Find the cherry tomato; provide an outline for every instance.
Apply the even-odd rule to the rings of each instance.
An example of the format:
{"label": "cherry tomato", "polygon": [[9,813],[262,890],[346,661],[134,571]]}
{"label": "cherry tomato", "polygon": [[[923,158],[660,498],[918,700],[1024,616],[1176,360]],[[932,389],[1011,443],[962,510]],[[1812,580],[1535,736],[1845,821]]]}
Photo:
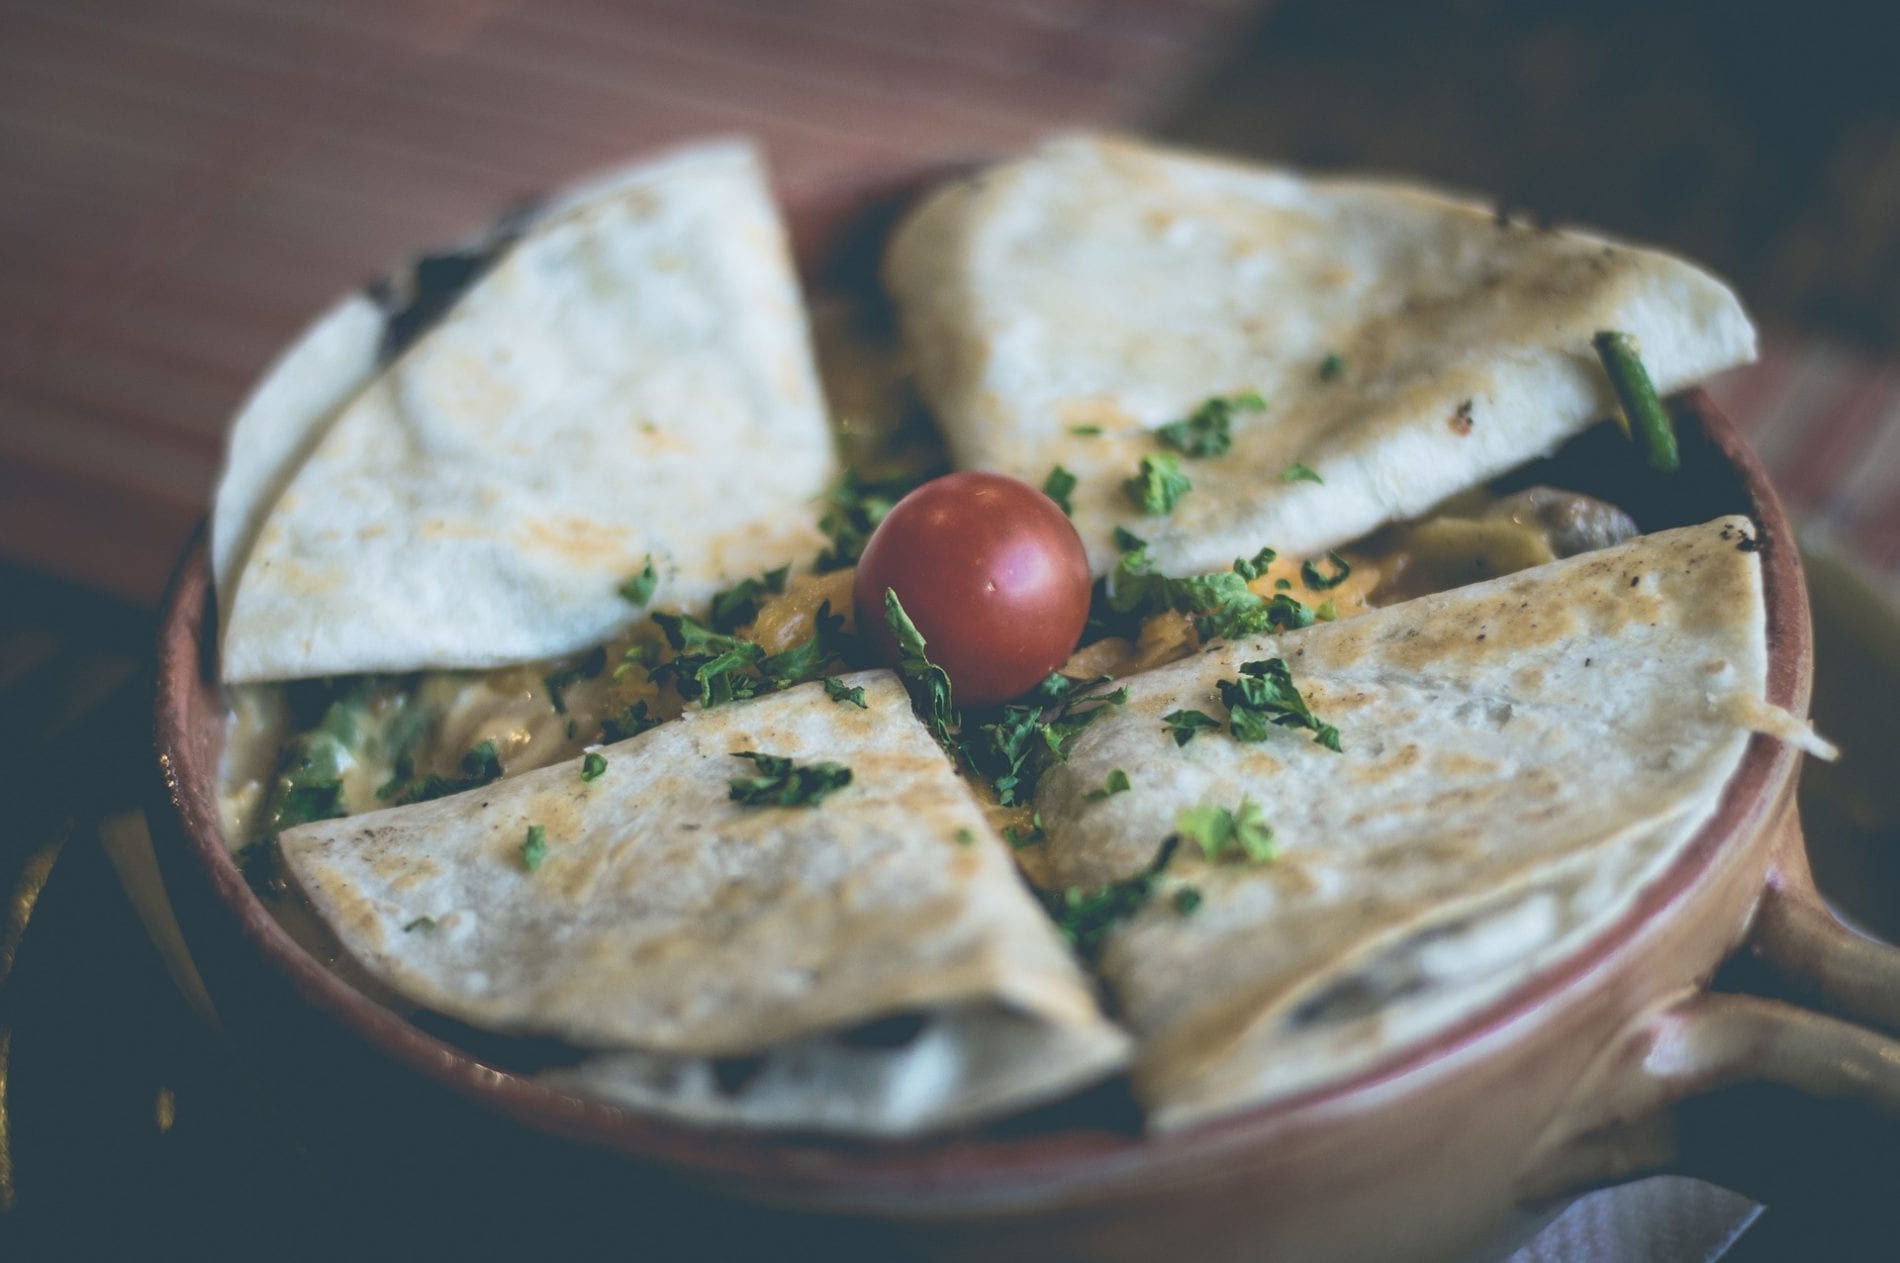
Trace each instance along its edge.
{"label": "cherry tomato", "polygon": [[1003,701],[1027,692],[1070,657],[1082,633],[1090,604],[1091,578],[1084,548],[1070,520],[1051,499],[1027,483],[994,473],[964,472],[942,476],[915,489],[896,504],[876,528],[861,555],[854,588],[858,628],[871,634],[887,661],[896,662],[897,650],[885,619],[885,591],[892,588],[926,642],[926,655],[947,672],[958,705],[982,705]]}

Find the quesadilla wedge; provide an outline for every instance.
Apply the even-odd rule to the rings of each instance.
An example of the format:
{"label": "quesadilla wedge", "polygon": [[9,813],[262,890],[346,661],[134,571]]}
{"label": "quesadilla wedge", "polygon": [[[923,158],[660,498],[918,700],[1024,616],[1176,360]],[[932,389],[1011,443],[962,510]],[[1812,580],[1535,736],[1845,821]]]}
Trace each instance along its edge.
{"label": "quesadilla wedge", "polygon": [[221,662],[226,682],[414,669],[495,666],[571,654],[608,640],[634,613],[615,588],[652,562],[658,582],[651,598],[690,606],[736,578],[812,557],[821,545],[814,504],[833,478],[835,461],[796,280],[760,163],[751,147],[731,142],[690,149],[579,191],[538,217],[441,320],[331,416],[325,405],[258,413],[292,430],[291,412],[325,430],[265,513],[256,509],[307,439],[239,434],[232,452],[261,451],[233,468],[220,492],[215,536],[226,543]]}
{"label": "quesadilla wedge", "polygon": [[1267,543],[1300,557],[1334,547],[1548,451],[1617,404],[1591,345],[1599,330],[1633,334],[1658,389],[1671,392],[1754,356],[1754,332],[1733,294],[1708,274],[1669,256],[1576,233],[1521,226],[1483,207],[1400,184],[1298,176],[1127,141],[1085,136],[1063,139],[934,193],[897,229],[884,270],[920,380],[957,464],[1040,482],[1058,466],[1074,479],[1073,516],[1098,573],[1114,564],[1113,527],[1137,531],[1167,574],[1215,570]]}
{"label": "quesadilla wedge", "polygon": [[[1117,883],[1147,901],[1104,935],[1099,968],[1139,1043],[1133,1074],[1153,1127],[1168,1128],[1352,1074],[1472,1013],[1600,930],[1631,904],[1709,818],[1754,732],[1811,741],[1803,725],[1765,701],[1765,616],[1753,525],[1732,516],[1270,639],[1217,643],[1195,657],[1128,680],[1128,705],[1091,726],[1038,790],[1052,882],[1087,892]],[[1255,726],[1239,713],[1257,702],[1228,681],[1274,676],[1273,661],[1287,668],[1300,697]],[[1169,716],[1191,710],[1206,719],[1183,745]],[[1090,794],[1117,770],[1128,787],[1108,798]],[[1315,723],[1281,727],[1304,706]]]}
{"label": "quesadilla wedge", "polygon": [[[977,802],[917,719],[897,678],[881,670],[845,678],[865,702],[834,701],[816,684],[689,714],[581,760],[515,776],[455,797],[288,829],[278,841],[290,872],[347,952],[379,982],[414,1003],[495,1032],[555,1037],[593,1055],[561,1078],[590,1092],[694,1119],[891,1135],[953,1125],[1059,1095],[1116,1070],[1125,1058],[1126,1038],[1100,1015],[1087,981],[1020,881]],[[783,766],[739,757],[740,751],[791,761]]]}

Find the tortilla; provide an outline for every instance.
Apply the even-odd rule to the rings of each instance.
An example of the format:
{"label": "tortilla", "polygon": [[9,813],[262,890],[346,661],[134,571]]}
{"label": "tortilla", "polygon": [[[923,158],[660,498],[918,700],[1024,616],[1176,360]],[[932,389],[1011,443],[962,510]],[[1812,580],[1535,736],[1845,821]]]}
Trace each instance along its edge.
{"label": "tortilla", "polygon": [[[822,545],[815,502],[835,476],[835,460],[796,281],[759,160],[750,146],[731,142],[690,149],[587,188],[545,212],[430,331],[343,407],[269,509],[222,600],[222,672],[227,682],[428,668],[489,667],[574,653],[608,639],[635,614],[615,588],[652,558],[660,579],[656,600],[691,605],[741,577],[813,556]],[[243,459],[243,434],[220,496],[217,538],[243,540],[247,513],[300,444],[278,440],[262,460]],[[321,428],[323,409],[301,410]]]}
{"label": "tortilla", "polygon": [[[1098,573],[1113,566],[1116,524],[1147,538],[1160,569],[1181,574],[1222,568],[1266,544],[1301,557],[1334,547],[1544,453],[1617,405],[1590,343],[1599,329],[1633,333],[1657,388],[1671,392],[1754,356],[1754,332],[1732,292],[1706,273],[1661,253],[1506,221],[1487,208],[1402,184],[1299,176],[1126,141],[1080,135],[936,192],[897,229],[884,268],[922,385],[959,466],[1009,473],[1039,485],[1058,463],[1078,478],[1073,516]],[[1258,392],[1267,406],[1233,415],[1231,452],[1199,459],[1164,451],[1152,432],[1210,399]],[[1174,454],[1194,486],[1167,516],[1145,516],[1122,491],[1143,457]]]}
{"label": "tortilla", "polygon": [[358,294],[343,300],[302,333],[298,340],[267,370],[233,419],[226,459],[213,503],[210,549],[215,590],[228,596],[268,511],[327,424],[374,375],[383,326],[382,314],[368,297]]}
{"label": "tortilla", "polygon": [[[1187,808],[1258,803],[1281,851],[1273,862],[1210,861],[1191,840],[1176,844],[1151,901],[1108,936],[1099,966],[1138,1042],[1134,1079],[1153,1126],[1166,1129],[1350,1076],[1451,1027],[1600,932],[1633,904],[1710,817],[1755,730],[1799,738],[1803,726],[1766,701],[1765,615],[1753,524],[1732,516],[1270,639],[1218,643],[1197,657],[1130,679],[1127,707],[1095,721],[1037,793],[1054,883],[1091,889],[1145,869]],[[1256,745],[1235,740],[1215,688],[1247,662],[1281,657],[1316,716],[1338,727],[1343,753],[1325,749],[1308,730],[1275,727]],[[1178,747],[1162,717],[1199,708],[1223,725]],[[1104,799],[1087,796],[1119,767],[1131,788]]]}
{"label": "tortilla", "polygon": [[[817,683],[688,715],[604,750],[605,773],[584,782],[577,761],[518,775],[454,797],[286,830],[279,842],[289,870],[347,951],[380,983],[418,1004],[491,1031],[555,1037],[600,1056],[562,1077],[623,1100],[696,1119],[898,1135],[1015,1109],[1086,1084],[1120,1067],[1127,1039],[1099,1014],[1087,981],[1019,879],[977,802],[916,718],[897,678],[880,670],[846,678],[863,689],[867,709],[831,700]],[[815,806],[745,807],[729,799],[728,779],[755,772],[738,749],[847,765],[853,780]],[[528,872],[520,850],[531,825],[545,829],[545,860]],[[720,1086],[719,1059],[754,1059],[742,1083]]]}

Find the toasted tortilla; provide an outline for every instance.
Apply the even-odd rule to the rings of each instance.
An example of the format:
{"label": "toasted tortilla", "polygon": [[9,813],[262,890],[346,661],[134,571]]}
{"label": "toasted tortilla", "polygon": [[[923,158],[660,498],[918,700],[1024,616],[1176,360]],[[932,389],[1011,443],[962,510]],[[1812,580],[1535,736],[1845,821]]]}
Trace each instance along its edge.
{"label": "toasted tortilla", "polygon": [[[795,277],[761,164],[750,146],[732,142],[693,148],[581,190],[547,210],[434,327],[332,415],[331,400],[303,379],[295,407],[248,410],[267,417],[236,437],[213,531],[223,563],[221,668],[227,682],[442,667],[489,667],[567,654],[606,641],[636,613],[615,591],[651,557],[661,578],[656,600],[692,605],[739,577],[810,557],[822,546],[814,503],[835,475],[835,460]],[[296,418],[322,433],[265,514],[257,511],[308,441]],[[341,336],[343,357],[359,356],[362,339]]]}
{"label": "toasted tortilla", "polygon": [[[1507,222],[1487,208],[1398,183],[1304,177],[1121,140],[1084,136],[1062,139],[933,194],[896,231],[884,265],[908,345],[957,463],[1041,482],[1058,463],[1077,477],[1073,517],[1098,572],[1113,565],[1116,524],[1148,538],[1155,561],[1170,574],[1218,569],[1266,544],[1299,556],[1336,546],[1544,453],[1617,405],[1590,343],[1599,329],[1633,333],[1658,389],[1671,392],[1754,356],[1755,335],[1733,293],[1703,271],[1655,251]],[[1179,462],[1194,485],[1168,516],[1145,516],[1121,490],[1143,457],[1163,452],[1152,432],[1210,399],[1258,391],[1267,407],[1235,414],[1231,452]],[[1324,481],[1287,477],[1299,464]]]}
{"label": "toasted tortilla", "polygon": [[[413,1002],[495,1032],[556,1037],[598,1056],[559,1078],[599,1095],[702,1120],[899,1135],[1015,1109],[1091,1082],[1122,1064],[1127,1039],[1100,1015],[1087,981],[1021,882],[977,802],[915,717],[896,677],[880,670],[847,678],[865,689],[866,709],[830,700],[817,684],[685,716],[604,750],[606,772],[584,782],[578,761],[522,774],[455,797],[290,829],[279,840],[289,870],[345,948],[375,979]],[[847,765],[853,780],[815,806],[745,807],[729,799],[729,779],[754,773],[738,749]],[[528,872],[520,851],[531,824],[545,829],[545,861]],[[719,1075],[719,1059],[753,1059],[739,1084]]]}
{"label": "toasted tortilla", "polygon": [[[1192,841],[1176,844],[1151,902],[1109,936],[1099,966],[1138,1042],[1134,1079],[1153,1126],[1165,1129],[1356,1074],[1468,1018],[1534,973],[1588,942],[1634,903],[1711,816],[1754,731],[1799,738],[1804,726],[1766,701],[1765,613],[1753,524],[1732,516],[1271,639],[1217,643],[1199,656],[1129,680],[1129,704],[1093,724],[1038,789],[1054,883],[1091,889],[1149,866],[1187,808],[1258,803],[1281,851],[1273,862],[1210,861]],[[1232,736],[1215,686],[1253,660],[1283,658],[1315,714],[1338,728],[1344,752],[1325,750],[1308,731],[1274,727],[1264,742],[1244,745]],[[1162,716],[1197,708],[1223,724],[1178,747]],[[1125,769],[1131,789],[1102,800],[1087,797],[1114,768]]]}
{"label": "toasted tortilla", "polygon": [[213,503],[210,547],[215,591],[228,595],[234,591],[234,580],[268,512],[331,420],[374,376],[384,325],[383,315],[369,298],[357,293],[338,303],[311,326],[269,367],[233,419],[225,462]]}

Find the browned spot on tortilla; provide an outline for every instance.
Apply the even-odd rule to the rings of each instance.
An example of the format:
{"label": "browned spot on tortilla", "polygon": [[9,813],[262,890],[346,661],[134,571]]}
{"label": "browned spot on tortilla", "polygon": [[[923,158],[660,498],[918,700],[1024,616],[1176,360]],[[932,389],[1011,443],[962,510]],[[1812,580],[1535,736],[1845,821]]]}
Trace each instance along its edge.
{"label": "browned spot on tortilla", "polygon": [[1440,751],[1433,757],[1432,770],[1435,775],[1448,776],[1479,776],[1491,774],[1498,770],[1498,766],[1494,761],[1462,752]]}
{"label": "browned spot on tortilla", "polygon": [[1467,435],[1472,431],[1474,423],[1472,414],[1474,401],[1467,399],[1461,402],[1448,420],[1449,428],[1460,437]]}
{"label": "browned spot on tortilla", "polygon": [[554,517],[526,517],[515,534],[513,542],[522,549],[554,554],[568,561],[617,565],[633,563],[634,554],[625,531],[574,514]]}

